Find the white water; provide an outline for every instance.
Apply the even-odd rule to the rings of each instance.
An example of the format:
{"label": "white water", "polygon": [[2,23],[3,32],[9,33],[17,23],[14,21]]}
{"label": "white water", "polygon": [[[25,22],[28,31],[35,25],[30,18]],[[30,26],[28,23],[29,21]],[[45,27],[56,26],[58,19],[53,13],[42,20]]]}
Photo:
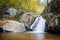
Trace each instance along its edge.
{"label": "white water", "polygon": [[[37,17],[35,21],[31,26],[30,28],[33,29],[34,26],[36,26],[33,32],[30,33],[44,33],[45,29],[45,24],[46,20],[41,17],[43,16],[38,16],[40,17]],[[36,22],[37,24],[38,25],[35,24]],[[39,23],[38,21],[39,19]]]}

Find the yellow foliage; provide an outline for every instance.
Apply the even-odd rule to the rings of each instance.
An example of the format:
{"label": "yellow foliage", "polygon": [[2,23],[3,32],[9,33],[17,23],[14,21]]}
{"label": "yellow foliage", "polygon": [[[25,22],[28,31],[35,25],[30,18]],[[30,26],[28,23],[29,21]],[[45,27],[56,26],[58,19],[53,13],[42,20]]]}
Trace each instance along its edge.
{"label": "yellow foliage", "polygon": [[[40,14],[43,10],[43,8],[40,8],[38,4],[38,1],[37,3],[38,0],[9,0],[8,4],[11,8],[11,6],[17,8],[21,8],[25,10],[26,11],[37,12],[35,13]],[[38,6],[39,8],[37,8]]]}
{"label": "yellow foliage", "polygon": [[41,5],[43,6],[38,6],[36,9],[36,13],[39,14],[41,14],[43,11],[45,7],[46,6]]}

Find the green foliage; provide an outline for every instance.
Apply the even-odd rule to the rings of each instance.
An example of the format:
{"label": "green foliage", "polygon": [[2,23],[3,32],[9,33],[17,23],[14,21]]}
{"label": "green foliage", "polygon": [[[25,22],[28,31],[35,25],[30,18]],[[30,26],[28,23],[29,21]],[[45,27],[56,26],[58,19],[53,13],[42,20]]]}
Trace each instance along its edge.
{"label": "green foliage", "polygon": [[0,0],[0,9],[4,4],[4,0]]}

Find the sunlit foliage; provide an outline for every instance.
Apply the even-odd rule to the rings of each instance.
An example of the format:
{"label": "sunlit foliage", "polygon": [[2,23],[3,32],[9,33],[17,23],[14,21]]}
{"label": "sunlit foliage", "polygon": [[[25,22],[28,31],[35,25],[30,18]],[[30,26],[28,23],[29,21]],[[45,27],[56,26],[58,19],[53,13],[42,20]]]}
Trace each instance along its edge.
{"label": "sunlit foliage", "polygon": [[[40,4],[40,0],[8,0],[7,5],[9,7],[19,8],[24,10],[27,11],[33,12],[38,14],[42,13],[43,9],[45,6],[43,5],[42,7]],[[4,2],[5,1],[1,0],[3,2],[1,3],[0,4],[0,5],[4,3]]]}

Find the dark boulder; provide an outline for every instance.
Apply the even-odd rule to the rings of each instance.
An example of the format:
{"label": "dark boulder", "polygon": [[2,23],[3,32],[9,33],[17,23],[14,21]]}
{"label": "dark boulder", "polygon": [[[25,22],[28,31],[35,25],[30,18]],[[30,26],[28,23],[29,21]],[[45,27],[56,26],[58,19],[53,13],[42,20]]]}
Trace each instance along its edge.
{"label": "dark boulder", "polygon": [[[60,35],[60,5],[59,7],[60,1],[53,1],[47,5],[44,10],[42,14],[40,15],[44,16],[42,17],[46,19],[46,23],[48,31],[49,32],[55,33],[59,33]],[[55,7],[56,6],[58,7]]]}

